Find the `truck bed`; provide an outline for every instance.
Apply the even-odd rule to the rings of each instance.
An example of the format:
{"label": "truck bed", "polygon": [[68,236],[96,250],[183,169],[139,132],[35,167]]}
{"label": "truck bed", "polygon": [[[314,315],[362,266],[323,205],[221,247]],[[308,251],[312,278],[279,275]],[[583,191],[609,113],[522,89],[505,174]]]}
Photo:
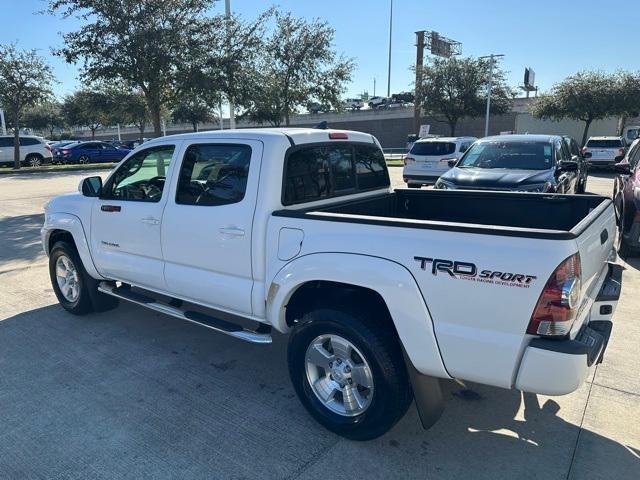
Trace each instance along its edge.
{"label": "truck bed", "polygon": [[543,238],[575,238],[610,205],[610,198],[594,195],[556,195],[527,193],[451,190],[416,190],[398,189],[393,192],[356,200],[352,200],[321,207],[278,211],[273,215],[313,218],[321,218],[325,220],[372,223],[419,228],[465,231]]}

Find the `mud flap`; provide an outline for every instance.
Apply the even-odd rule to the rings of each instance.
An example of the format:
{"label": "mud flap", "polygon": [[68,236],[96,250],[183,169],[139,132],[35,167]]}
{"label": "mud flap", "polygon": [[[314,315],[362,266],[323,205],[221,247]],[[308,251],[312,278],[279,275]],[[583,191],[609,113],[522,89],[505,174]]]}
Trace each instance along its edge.
{"label": "mud flap", "polygon": [[404,360],[409,374],[414,396],[415,403],[418,411],[423,428],[426,430],[435,424],[440,417],[444,409],[444,402],[439,378],[424,375],[417,371],[403,348]]}

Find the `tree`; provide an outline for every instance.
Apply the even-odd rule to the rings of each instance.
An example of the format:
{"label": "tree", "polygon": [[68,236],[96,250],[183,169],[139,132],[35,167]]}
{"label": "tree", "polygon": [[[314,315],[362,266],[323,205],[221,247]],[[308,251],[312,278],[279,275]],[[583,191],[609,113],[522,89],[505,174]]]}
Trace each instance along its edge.
{"label": "tree", "polygon": [[8,114],[14,130],[14,168],[19,169],[20,165],[19,134],[20,122],[25,110],[47,100],[51,94],[51,85],[54,80],[51,69],[39,55],[33,50],[18,50],[15,45],[0,45],[0,105]]}
{"label": "tree", "polygon": [[275,12],[276,28],[266,42],[260,60],[258,70],[261,75],[247,112],[250,118],[262,118],[272,123],[280,123],[274,118],[279,115],[284,119],[286,125],[290,125],[290,115],[312,100],[339,109],[341,105],[340,96],[344,92],[346,83],[350,80],[354,65],[352,60],[337,56],[332,45],[335,31],[326,23],[316,20],[309,22],[303,19],[296,19],[289,13]]}
{"label": "tree", "polygon": [[584,127],[581,145],[585,144],[588,138],[588,133],[591,123],[595,120],[602,119],[608,116],[620,114],[624,109],[620,89],[620,82],[618,77],[594,71],[581,71],[554,85],[549,93],[538,98],[532,106],[531,111],[534,117],[561,120],[567,118],[584,122]]}
{"label": "tree", "polygon": [[189,96],[176,103],[171,115],[174,122],[179,123],[188,123],[192,125],[194,132],[198,130],[198,125],[201,123],[211,122],[216,119],[213,109],[207,105],[204,101],[196,96]]}
{"label": "tree", "polygon": [[95,139],[95,132],[104,125],[110,123],[112,111],[112,105],[106,93],[87,89],[77,91],[72,94],[65,97],[62,107],[62,112],[66,122],[70,125],[78,127],[87,127],[91,132],[92,139]]}
{"label": "tree", "polygon": [[[488,77],[490,65],[488,60],[469,57],[460,59],[454,57],[450,58],[435,58],[423,67],[421,84],[417,86],[417,91],[424,109],[430,115],[442,115],[449,126],[451,136],[455,135],[456,128],[458,121],[466,117],[475,118],[484,115],[486,111],[486,101],[488,85]],[[504,71],[494,65],[491,92],[491,114],[503,114],[510,110],[514,94],[513,90],[506,84]]]}
{"label": "tree", "polygon": [[64,119],[62,113],[62,108],[60,102],[51,101],[47,101],[33,107],[25,112],[24,117],[24,123],[26,126],[38,131],[46,131],[48,135],[48,138],[53,138],[55,129],[62,129],[64,126]]}
{"label": "tree", "polygon": [[161,136],[161,118],[163,105],[168,105],[175,90],[176,74],[195,55],[193,49],[203,47],[198,39],[203,39],[207,23],[203,16],[214,2],[210,0],[118,0],[49,0],[49,13],[60,13],[64,18],[78,16],[83,23],[79,30],[63,35],[65,46],[56,52],[70,63],[83,62],[82,79],[90,83],[118,79],[132,88],[142,90],[152,120],[155,136]]}

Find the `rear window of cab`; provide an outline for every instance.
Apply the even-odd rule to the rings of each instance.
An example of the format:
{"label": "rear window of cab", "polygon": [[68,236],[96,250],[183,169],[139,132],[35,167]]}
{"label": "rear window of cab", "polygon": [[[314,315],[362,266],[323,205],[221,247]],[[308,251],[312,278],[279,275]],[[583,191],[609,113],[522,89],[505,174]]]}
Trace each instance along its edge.
{"label": "rear window of cab", "polygon": [[620,148],[623,146],[621,140],[618,139],[602,140],[589,139],[586,145],[587,148]]}
{"label": "rear window of cab", "polygon": [[285,206],[299,203],[316,201],[376,189],[387,188],[391,185],[383,153],[379,148],[373,145],[352,144],[346,143],[302,146],[290,150],[285,160],[282,202]]}
{"label": "rear window of cab", "polygon": [[416,155],[436,156],[440,156],[447,155],[454,153],[456,148],[456,144],[452,142],[440,142],[434,141],[432,142],[416,142],[412,147],[409,153]]}

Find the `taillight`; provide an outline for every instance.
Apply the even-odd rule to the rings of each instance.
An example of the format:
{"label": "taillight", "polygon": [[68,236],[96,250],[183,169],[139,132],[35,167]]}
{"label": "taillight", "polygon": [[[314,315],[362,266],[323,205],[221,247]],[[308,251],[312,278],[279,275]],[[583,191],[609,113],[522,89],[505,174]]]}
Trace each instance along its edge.
{"label": "taillight", "polygon": [[329,139],[348,139],[348,134],[344,132],[333,132],[329,133]]}
{"label": "taillight", "polygon": [[527,329],[527,333],[535,335],[552,336],[564,336],[569,333],[575,320],[581,295],[581,276],[580,255],[576,253],[568,258],[559,265],[548,280],[537,303]]}
{"label": "taillight", "polygon": [[620,148],[619,151],[619,156],[624,156],[625,154],[625,150],[624,148]]}
{"label": "taillight", "polygon": [[51,146],[47,144],[44,145],[45,149],[46,149],[51,152],[52,150]]}
{"label": "taillight", "polygon": [[71,153],[70,150],[66,149],[62,149],[61,151],[63,155],[69,155]]}
{"label": "taillight", "polygon": [[415,162],[415,159],[411,157],[405,157],[404,160],[404,165],[406,166],[407,164]]}

